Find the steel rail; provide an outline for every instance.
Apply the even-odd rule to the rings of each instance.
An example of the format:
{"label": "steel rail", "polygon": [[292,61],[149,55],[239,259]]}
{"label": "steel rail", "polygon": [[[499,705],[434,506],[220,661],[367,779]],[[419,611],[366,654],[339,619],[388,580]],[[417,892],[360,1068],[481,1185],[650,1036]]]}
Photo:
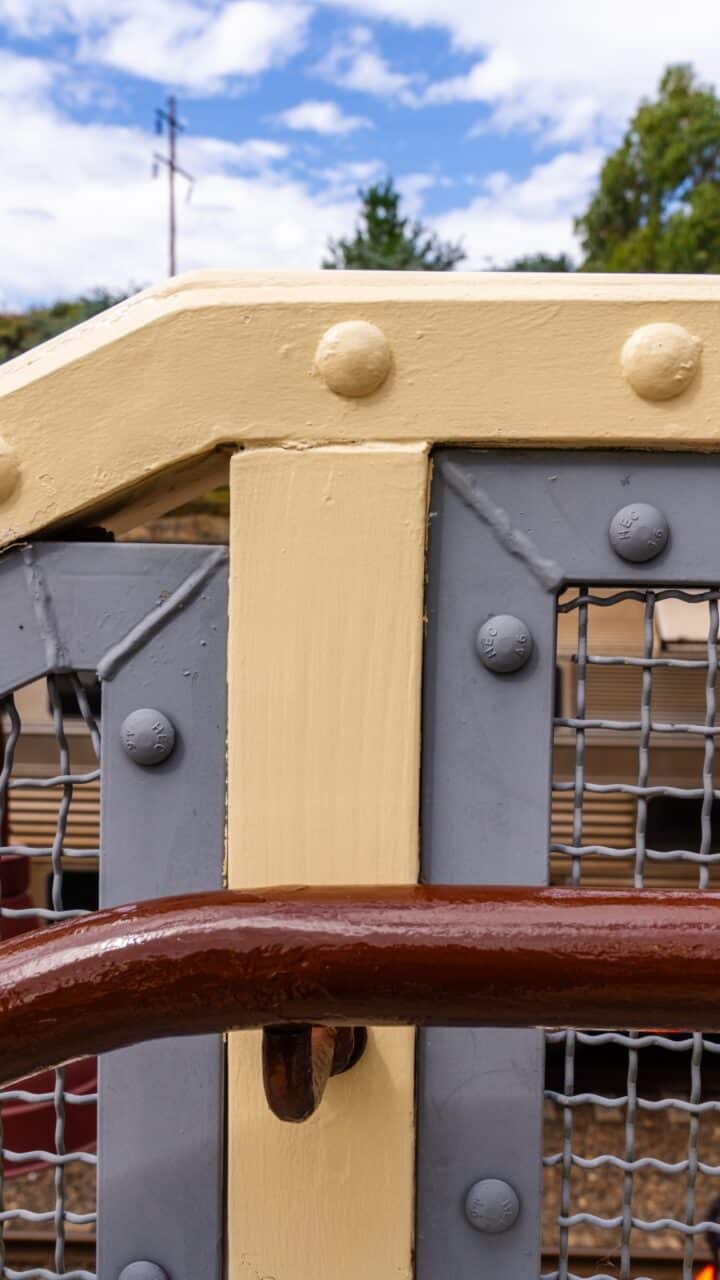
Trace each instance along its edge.
{"label": "steel rail", "polygon": [[0,1079],[3,1084],[66,1061],[154,1038],[255,1027],[307,1025],[468,1025],[648,1029],[720,1031],[720,893],[416,886],[367,888],[280,888],[168,898],[109,910],[14,939],[0,946]]}

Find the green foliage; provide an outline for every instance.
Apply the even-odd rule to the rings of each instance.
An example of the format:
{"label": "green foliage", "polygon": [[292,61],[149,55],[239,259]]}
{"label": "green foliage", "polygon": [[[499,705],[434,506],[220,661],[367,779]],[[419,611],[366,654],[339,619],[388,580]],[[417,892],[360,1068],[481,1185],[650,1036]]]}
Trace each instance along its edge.
{"label": "green foliage", "polygon": [[720,101],[712,87],[699,83],[691,66],[681,64],[669,67],[661,79],[657,100],[641,102],[618,149],[604,162],[597,189],[584,216],[575,222],[584,253],[583,269],[595,271],[720,272]]}
{"label": "green foliage", "polygon": [[329,258],[323,261],[323,267],[329,269],[449,271],[467,256],[461,245],[443,241],[420,223],[400,216],[400,197],[391,178],[358,192],[361,202],[359,219],[353,239],[330,240],[328,244]]}
{"label": "green foliage", "polygon": [[570,272],[575,270],[575,266],[567,254],[552,255],[543,253],[536,253],[519,257],[501,269],[513,272]]}
{"label": "green foliage", "polygon": [[72,300],[59,301],[49,307],[36,307],[22,313],[0,313],[0,362],[7,360],[93,316],[122,300],[125,295],[115,295],[99,290]]}

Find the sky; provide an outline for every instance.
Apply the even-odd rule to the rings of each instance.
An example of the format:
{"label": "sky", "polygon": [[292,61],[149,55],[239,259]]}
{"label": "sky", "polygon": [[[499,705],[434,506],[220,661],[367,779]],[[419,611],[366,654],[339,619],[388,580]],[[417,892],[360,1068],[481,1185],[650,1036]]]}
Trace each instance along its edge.
{"label": "sky", "polygon": [[167,272],[167,191],[164,176],[152,177],[155,109],[176,92],[183,124],[179,160],[195,182],[178,181],[178,268],[311,269],[320,266],[327,240],[352,231],[358,208],[357,188],[391,174],[403,194],[405,210],[465,246],[469,270],[503,266],[519,254],[577,252],[572,219],[586,207],[605,153],[617,143],[639,98],[653,93],[668,62],[691,61],[704,81],[720,83],[720,6],[716,0],[684,0],[681,12],[667,0],[297,0],[0,0],[0,307],[18,308],[100,288],[124,292],[162,280]]}

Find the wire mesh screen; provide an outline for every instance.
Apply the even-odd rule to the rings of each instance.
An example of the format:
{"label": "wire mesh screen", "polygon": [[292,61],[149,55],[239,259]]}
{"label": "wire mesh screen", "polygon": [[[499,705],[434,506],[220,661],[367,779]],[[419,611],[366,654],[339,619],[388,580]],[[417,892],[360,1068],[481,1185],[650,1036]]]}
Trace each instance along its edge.
{"label": "wire mesh screen", "polygon": [[[607,589],[579,586],[565,592],[558,601],[558,713],[555,724],[551,877],[555,884],[616,886],[679,885],[704,889],[716,882],[720,860],[717,753],[718,590]],[[580,1274],[634,1280],[658,1280],[667,1274],[691,1280],[696,1262],[710,1258],[710,1245],[720,1238],[713,1202],[720,1190],[720,1041],[699,1031],[648,1027],[644,1033],[559,1031],[546,1033],[544,1275],[565,1280]],[[692,1026],[692,993],[688,991],[688,1022]]]}
{"label": "wire mesh screen", "polygon": [[[93,683],[83,674],[50,677],[2,701],[3,757],[0,772],[0,927],[3,939],[81,915],[96,906],[98,847],[98,805],[100,738]],[[94,1258],[95,1197],[96,1073],[94,1060],[37,1076],[0,1091],[0,1123],[3,1159],[0,1163],[0,1276],[7,1279],[94,1280],[95,1272],[83,1267]]]}

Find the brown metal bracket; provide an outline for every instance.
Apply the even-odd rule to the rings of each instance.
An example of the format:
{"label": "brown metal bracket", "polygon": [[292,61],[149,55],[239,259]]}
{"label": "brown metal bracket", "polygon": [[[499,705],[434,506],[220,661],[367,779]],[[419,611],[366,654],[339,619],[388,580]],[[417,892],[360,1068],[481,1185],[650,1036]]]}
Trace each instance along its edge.
{"label": "brown metal bracket", "polygon": [[262,1046],[263,1084],[268,1104],[275,1117],[288,1122],[306,1121],[317,1109],[323,1097],[329,1078],[347,1072],[361,1059],[367,1044],[367,1030],[363,1027],[329,1027],[305,1025],[291,1028],[274,1026],[264,1028]]}

